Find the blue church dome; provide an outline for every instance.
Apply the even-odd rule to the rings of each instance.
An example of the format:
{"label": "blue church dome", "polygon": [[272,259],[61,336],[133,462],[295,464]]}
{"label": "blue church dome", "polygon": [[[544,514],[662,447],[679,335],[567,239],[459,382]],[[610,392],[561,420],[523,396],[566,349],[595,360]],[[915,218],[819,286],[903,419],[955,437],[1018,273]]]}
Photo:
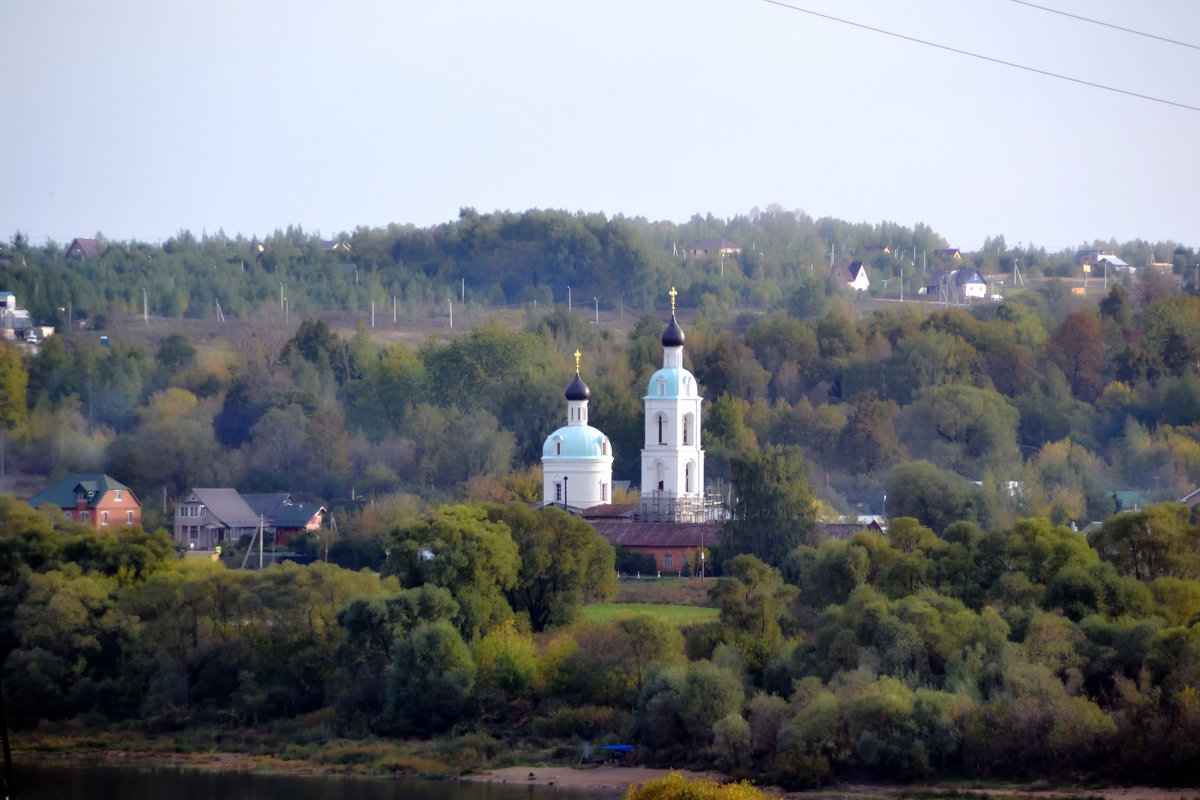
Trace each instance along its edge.
{"label": "blue church dome", "polygon": [[687,369],[679,367],[664,367],[655,372],[648,381],[646,397],[664,398],[691,397],[696,396],[697,392],[694,376]]}
{"label": "blue church dome", "polygon": [[543,447],[543,458],[549,459],[558,458],[588,458],[612,456],[611,447],[605,435],[597,429],[586,425],[569,425],[557,429],[548,436]]}

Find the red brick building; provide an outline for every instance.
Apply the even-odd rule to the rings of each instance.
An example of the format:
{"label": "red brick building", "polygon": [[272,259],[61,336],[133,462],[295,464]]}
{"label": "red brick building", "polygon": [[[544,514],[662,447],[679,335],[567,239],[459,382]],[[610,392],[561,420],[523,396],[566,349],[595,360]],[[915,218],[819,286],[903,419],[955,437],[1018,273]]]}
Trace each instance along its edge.
{"label": "red brick building", "polygon": [[131,489],[113,478],[102,474],[77,474],[70,476],[37,494],[28,503],[35,508],[56,507],[61,509],[66,519],[86,524],[97,529],[109,527],[142,525],[141,504]]}

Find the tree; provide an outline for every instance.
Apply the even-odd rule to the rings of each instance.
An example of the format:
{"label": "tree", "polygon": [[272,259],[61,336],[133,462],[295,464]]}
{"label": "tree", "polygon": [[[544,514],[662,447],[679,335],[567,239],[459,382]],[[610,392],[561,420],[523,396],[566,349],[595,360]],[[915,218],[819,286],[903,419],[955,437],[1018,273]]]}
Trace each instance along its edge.
{"label": "tree", "polygon": [[1120,573],[1148,582],[1163,577],[1200,580],[1200,527],[1190,522],[1188,506],[1177,503],[1162,503],[1149,506],[1142,510],[1123,512],[1105,521],[1100,529],[1089,536],[1089,542],[1104,559],[1112,563]]}
{"label": "tree", "polygon": [[724,575],[710,591],[710,597],[721,611],[721,624],[732,631],[734,644],[738,647],[748,667],[757,674],[781,651],[785,629],[792,626],[790,605],[799,592],[795,587],[785,584],[779,572],[754,556],[744,554],[731,559],[724,567]]}
{"label": "tree", "polygon": [[387,712],[399,732],[425,734],[445,730],[458,720],[475,684],[476,666],[469,649],[456,629],[446,621],[421,624],[399,641],[387,677]]}
{"label": "tree", "polygon": [[405,588],[431,584],[449,589],[460,607],[453,621],[465,638],[472,641],[511,618],[514,613],[504,595],[516,584],[519,566],[519,554],[506,523],[490,520],[485,510],[478,507],[459,505],[442,507],[421,518],[401,523],[390,532],[388,539],[389,555],[382,574],[397,576]]}
{"label": "tree", "polygon": [[1017,411],[1003,396],[992,390],[963,385],[944,385],[922,390],[904,413],[905,441],[915,457],[924,458],[961,474],[982,476],[984,469],[992,469],[1003,474],[1011,474],[1019,464],[1016,436],[1019,418]]}
{"label": "tree", "polygon": [[0,346],[0,475],[6,474],[6,455],[8,439],[12,431],[25,422],[27,415],[26,400],[28,377],[22,358],[15,345],[7,342]]}
{"label": "tree", "polygon": [[954,521],[965,520],[986,524],[989,520],[987,510],[982,501],[981,493],[964,478],[924,460],[899,464],[891,470],[885,482],[886,510],[889,517],[912,517],[939,533]]}
{"label": "tree", "polygon": [[1046,357],[1060,368],[1067,379],[1076,398],[1091,403],[1098,397],[1104,385],[1100,373],[1105,361],[1104,340],[1099,321],[1093,313],[1075,312],[1066,316],[1045,347]]}
{"label": "tree", "polygon": [[853,473],[868,473],[887,468],[907,457],[907,451],[901,443],[898,431],[899,406],[893,401],[881,401],[871,393],[864,393],[857,397],[840,436],[840,455],[847,469]]}
{"label": "tree", "polygon": [[773,565],[780,565],[793,548],[804,541],[815,520],[815,499],[808,483],[808,468],[798,447],[771,445],[761,449],[745,451],[731,460],[732,481],[735,493],[730,518],[723,523],[722,545],[733,553],[747,553]]}
{"label": "tree", "polygon": [[519,562],[517,579],[505,594],[514,611],[527,614],[533,631],[540,632],[553,625],[565,625],[573,622],[586,598],[609,599],[615,595],[616,583],[613,547],[585,521],[557,508],[533,509],[520,503],[488,509],[489,520],[506,524],[517,547]]}

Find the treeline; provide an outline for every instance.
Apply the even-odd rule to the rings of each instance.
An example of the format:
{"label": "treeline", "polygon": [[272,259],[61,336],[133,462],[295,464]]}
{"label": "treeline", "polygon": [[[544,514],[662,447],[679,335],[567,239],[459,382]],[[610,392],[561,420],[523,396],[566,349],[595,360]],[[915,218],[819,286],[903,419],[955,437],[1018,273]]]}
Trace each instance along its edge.
{"label": "treeline", "polygon": [[[345,736],[433,737],[468,742],[480,752],[535,751],[579,742],[632,742],[641,763],[713,769],[797,788],[837,779],[969,777],[1190,781],[1200,752],[1200,531],[1182,505],[1166,504],[1115,516],[1090,538],[1037,518],[985,531],[971,522],[953,522],[939,536],[912,518],[893,519],[886,535],[864,531],[850,539],[796,545],[774,566],[746,553],[728,559],[721,579],[708,578],[720,621],[681,632],[655,616],[573,625],[581,601],[613,592],[612,549],[586,524],[558,510],[531,511],[523,506],[451,506],[417,516],[396,512],[385,522],[388,557],[381,575],[320,564],[243,571],[176,558],[165,534],[90,530],[51,521],[18,502],[0,498],[0,636],[11,719],[20,727],[73,720],[94,726],[119,724],[161,734],[196,726],[267,726],[311,742]],[[749,549],[734,525],[723,545],[732,553]]]}
{"label": "treeline", "polygon": [[[216,319],[218,304],[224,316],[248,319],[286,305],[297,316],[321,316],[335,311],[359,314],[396,305],[408,316],[440,313],[449,298],[490,306],[565,303],[571,286],[579,303],[594,298],[605,309],[651,310],[666,286],[678,286],[684,304],[710,315],[741,307],[763,309],[778,305],[802,284],[815,283],[824,289],[831,262],[864,261],[870,267],[873,293],[903,283],[911,297],[935,268],[970,265],[987,273],[1063,277],[1078,273],[1070,251],[1052,252],[1022,243],[1013,248],[1000,236],[988,238],[982,250],[952,262],[934,254],[949,244],[927,225],[854,224],[772,206],[727,220],[696,216],[684,223],[548,210],[485,213],[463,208],[457,220],[427,228],[396,224],[381,228],[360,227],[324,240],[293,225],[262,238],[181,232],[160,244],[111,241],[96,233],[97,253],[80,258],[66,256],[67,242],[35,246],[19,233],[0,249],[0,290],[13,292],[39,323],[66,327],[67,315],[101,329],[109,320],[147,311],[158,317]],[[1114,252],[1143,271],[1152,263],[1168,264],[1194,285],[1195,251],[1177,242],[1095,242],[1080,245]],[[693,257],[688,250],[700,240],[724,237],[742,247],[737,258]]]}
{"label": "treeline", "polygon": [[[1082,527],[1143,500],[1177,499],[1193,489],[1200,467],[1200,299],[1147,275],[1113,287],[1094,310],[1053,282],[994,304],[951,310],[891,306],[865,317],[845,297],[798,290],[786,301],[792,312],[746,313],[726,321],[700,318],[688,327],[685,355],[707,399],[703,432],[710,481],[728,488],[737,455],[772,445],[802,448],[826,516],[866,511],[916,517],[939,532],[952,520],[970,519],[986,529],[1032,515]],[[34,355],[0,346],[0,412],[9,467],[55,479],[71,472],[105,471],[134,488],[140,497],[173,500],[194,486],[232,486],[244,491],[288,491],[305,500],[372,502],[401,493],[415,505],[459,499],[540,500],[539,452],[547,434],[562,423],[573,350],[581,348],[592,395],[590,418],[613,440],[617,481],[638,475],[646,381],[661,362],[662,319],[648,314],[623,338],[559,306],[527,317],[523,331],[489,323],[444,342],[433,338],[417,347],[373,341],[365,327],[344,338],[315,317],[305,320],[289,339],[265,326],[234,341],[196,347],[180,332],[160,339],[153,353],[117,339],[106,347],[90,336],[51,336]],[[376,532],[357,549],[373,565],[384,555]],[[151,527],[161,522],[161,503],[149,503]]]}

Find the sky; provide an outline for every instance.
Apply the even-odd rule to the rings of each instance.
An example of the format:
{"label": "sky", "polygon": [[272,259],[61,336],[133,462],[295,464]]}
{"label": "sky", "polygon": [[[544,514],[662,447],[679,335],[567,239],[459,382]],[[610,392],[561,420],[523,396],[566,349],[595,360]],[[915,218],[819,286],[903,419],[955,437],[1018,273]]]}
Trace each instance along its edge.
{"label": "sky", "polygon": [[[759,0],[425,0],[171,0],[15,0],[0,8],[0,104],[6,115],[0,130],[0,237],[23,233],[36,243],[93,235],[153,242],[185,230],[261,237],[293,224],[324,236],[395,223],[424,227],[452,221],[465,206],[481,211],[550,208],[684,222],[695,214],[729,218],[774,204],[819,218],[929,225],[953,247],[977,251],[990,235],[1055,251],[1101,240],[1169,240],[1200,248],[1200,112],[1085,86],[921,45]],[[1097,26],[1008,0],[789,0],[794,6],[1011,62],[1200,108],[1200,50]],[[1042,5],[1200,46],[1200,4],[1192,0],[1036,0]]]}

